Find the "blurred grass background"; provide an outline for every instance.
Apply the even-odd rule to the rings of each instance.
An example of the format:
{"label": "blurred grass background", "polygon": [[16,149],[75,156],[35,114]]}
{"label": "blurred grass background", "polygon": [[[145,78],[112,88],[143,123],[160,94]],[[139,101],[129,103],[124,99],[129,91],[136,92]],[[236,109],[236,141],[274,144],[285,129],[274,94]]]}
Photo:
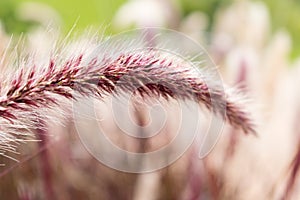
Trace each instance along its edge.
{"label": "blurred grass background", "polygon": [[36,1],[28,0],[0,0],[0,19],[2,19],[4,26],[9,33],[15,33],[26,32],[29,27],[33,25],[32,22],[27,22],[22,20],[18,18],[18,14],[17,9],[20,4],[24,2],[34,2],[43,3],[48,5],[57,11],[62,19],[64,27],[62,27],[65,32],[71,29],[71,28],[77,20],[76,29],[83,29],[88,26],[95,25],[109,25],[111,19],[119,6],[125,2],[125,0],[113,0],[109,1],[105,0],[63,0],[65,1],[57,0],[40,0]]}
{"label": "blurred grass background", "polygon": [[[202,26],[201,21],[198,17],[191,26],[197,29],[196,34],[203,32],[208,33],[213,33],[219,19],[225,27],[218,32],[226,36],[233,34],[233,40],[240,34],[243,38],[239,41],[231,41],[230,39],[211,34],[211,41],[215,40],[217,45],[211,45],[211,54],[216,62],[221,65],[220,70],[225,80],[230,85],[239,84],[242,80],[249,89],[249,94],[260,98],[254,98],[255,104],[262,105],[263,109],[258,109],[257,122],[262,125],[262,132],[255,140],[237,135],[235,130],[230,127],[224,135],[214,153],[205,162],[197,163],[188,157],[179,164],[179,168],[168,168],[157,176],[159,181],[155,182],[160,188],[154,194],[158,194],[164,199],[183,199],[178,194],[187,191],[191,194],[201,192],[203,199],[211,199],[215,195],[220,195],[221,199],[240,199],[239,194],[248,199],[283,199],[270,197],[281,196],[281,191],[286,188],[286,194],[293,190],[292,184],[285,179],[296,181],[295,171],[299,171],[299,158],[300,153],[299,136],[299,127],[293,124],[299,124],[299,105],[300,93],[298,93],[300,66],[300,0],[263,0],[254,2],[264,2],[269,9],[270,15],[266,23],[254,14],[255,23],[245,23],[246,19],[242,14],[254,13],[247,10],[251,5],[246,5],[245,9],[235,8],[230,10],[233,27],[224,14],[216,17],[219,11],[235,2],[249,1],[251,0],[155,0],[160,2],[175,1],[179,9],[178,19],[171,18],[172,22],[178,20],[176,29],[194,11],[199,11],[205,13],[204,17],[208,19],[204,29],[199,30]],[[71,134],[62,134],[55,147],[49,149],[53,171],[53,185],[56,189],[57,194],[69,195],[71,200],[75,197],[85,199],[87,195],[112,196],[102,199],[133,199],[125,197],[133,196],[134,191],[149,191],[144,185],[140,187],[139,177],[117,172],[102,166],[94,159],[85,154],[81,143],[74,142],[79,140],[74,132],[72,122],[63,130]],[[63,34],[67,34],[76,23],[75,32],[80,32],[91,26],[100,28],[104,27],[107,34],[115,33],[121,30],[116,30],[112,20],[116,15],[118,9],[128,0],[0,0],[0,20],[3,30],[9,35],[30,34],[38,24],[43,22],[43,16],[53,20],[57,14],[47,16],[46,9],[30,9],[35,18],[25,18],[21,16],[20,8],[24,2],[35,2],[44,4],[56,11],[59,16],[59,24],[50,28],[61,27]],[[39,156],[24,164],[15,171],[10,173],[0,184],[0,200],[6,193],[8,200],[18,196],[16,189],[24,186],[23,191],[43,196],[43,178],[40,173]],[[46,49],[53,44],[42,37],[38,44],[31,44],[33,48],[41,46]],[[5,37],[1,38],[1,26],[0,28],[0,51],[6,48]],[[134,9],[121,16],[121,22],[126,21],[127,14],[136,14]],[[149,3],[140,9],[143,15],[149,8]],[[262,35],[263,42],[256,38],[257,32]],[[288,55],[293,62],[298,58],[298,63],[289,64]],[[290,55],[290,34],[293,47]],[[269,23],[271,23],[272,33],[269,34]],[[244,47],[242,42],[249,42],[248,46]],[[40,28],[44,30],[47,22]],[[125,146],[129,144],[128,140],[124,142]],[[300,188],[297,182],[294,188]],[[262,192],[267,197],[261,198]],[[300,192],[295,189],[296,196]],[[232,30],[227,32],[227,27]],[[199,191],[194,189],[200,187]]]}
{"label": "blurred grass background", "polygon": [[[293,42],[293,49],[291,57],[295,58],[300,55],[300,39],[299,35],[300,31],[300,25],[299,21],[300,17],[300,0],[284,0],[286,1],[278,0],[262,0],[267,6],[269,8],[272,28],[272,30],[276,30],[282,28],[287,30],[290,34],[292,38]],[[203,11],[208,15],[210,20],[210,24],[212,24],[214,19],[215,12],[217,11],[219,7],[225,6],[229,4],[235,0],[213,0],[209,1],[185,0],[181,0],[181,1],[185,15],[193,11],[199,10]]]}
{"label": "blurred grass background", "polygon": [[[12,33],[17,34],[25,32],[31,27],[35,25],[35,22],[29,21],[22,21],[18,16],[17,7],[24,2],[37,2],[46,4],[55,9],[60,15],[63,21],[63,26],[62,28],[65,33],[70,30],[74,23],[78,20],[76,27],[77,30],[82,30],[88,26],[105,26],[107,33],[113,33],[111,26],[111,21],[117,10],[120,6],[126,2],[126,0],[76,0],[63,0],[65,1],[57,0],[0,0],[0,18],[6,31],[10,34]],[[299,21],[300,17],[300,0],[288,0],[284,1],[280,0],[264,0],[269,9],[271,16],[272,29],[275,30],[282,28],[287,30],[291,35],[293,43],[293,49],[291,58],[295,58],[300,55],[300,37],[298,36],[300,32],[300,25]],[[218,9],[227,5],[235,0],[212,0],[208,1],[194,0],[173,0],[180,5],[183,16],[185,16],[194,11],[198,10],[206,13],[209,18],[210,25],[213,24],[215,13]]]}

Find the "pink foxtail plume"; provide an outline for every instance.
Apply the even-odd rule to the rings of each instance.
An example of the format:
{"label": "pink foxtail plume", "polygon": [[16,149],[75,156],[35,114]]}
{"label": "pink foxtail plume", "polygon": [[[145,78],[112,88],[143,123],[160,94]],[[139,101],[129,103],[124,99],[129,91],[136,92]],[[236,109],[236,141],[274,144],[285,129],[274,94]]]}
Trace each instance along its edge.
{"label": "pink foxtail plume", "polygon": [[[194,67],[187,63],[179,60],[174,56],[171,56],[153,48],[145,49],[138,51],[123,51],[119,49],[117,54],[104,52],[100,57],[99,55],[91,56],[91,48],[95,47],[92,45],[78,48],[81,50],[73,50],[68,47],[63,48],[57,53],[50,58],[44,58],[44,62],[38,63],[30,60],[22,62],[16,71],[2,77],[0,91],[0,153],[7,151],[16,151],[13,144],[25,140],[24,135],[15,129],[29,129],[34,128],[37,114],[41,110],[50,109],[59,109],[61,104],[66,100],[76,99],[77,95],[89,96],[101,98],[106,95],[115,94],[117,85],[122,92],[131,93],[137,93],[144,97],[157,97],[161,96],[167,99],[172,98],[180,100],[192,100],[206,107],[211,110],[216,114],[221,114],[222,105],[213,108],[211,97],[216,102],[224,105],[227,113],[221,116],[232,125],[237,128],[241,129],[246,133],[255,133],[254,126],[244,105],[232,100],[232,96],[218,88],[209,88],[203,79],[195,71]],[[9,68],[15,69],[15,66],[9,66]],[[115,48],[120,48],[117,44]]]}

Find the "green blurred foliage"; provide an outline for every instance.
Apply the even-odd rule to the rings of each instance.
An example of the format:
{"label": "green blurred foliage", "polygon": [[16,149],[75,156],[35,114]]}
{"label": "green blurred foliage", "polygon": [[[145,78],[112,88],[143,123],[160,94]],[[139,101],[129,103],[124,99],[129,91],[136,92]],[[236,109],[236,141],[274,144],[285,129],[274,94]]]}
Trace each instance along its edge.
{"label": "green blurred foliage", "polygon": [[17,8],[17,3],[13,0],[0,0],[0,17],[2,25],[3,26],[5,31],[9,33],[13,33],[18,34],[23,32],[27,32],[29,28],[35,25],[36,23],[32,21],[27,21],[23,20],[18,17]]}
{"label": "green blurred foliage", "polygon": [[[18,17],[17,6],[22,2],[32,2],[44,3],[55,9],[60,15],[63,21],[63,29],[65,33],[69,31],[77,20],[76,29],[81,30],[85,29],[88,26],[93,26],[98,27],[102,25],[106,30],[107,33],[112,33],[112,29],[110,25],[111,21],[117,10],[126,0],[45,0],[0,0],[0,17],[5,29],[9,33],[19,33],[28,31],[35,23],[31,21],[24,21]],[[273,30],[284,28],[290,32],[293,42],[293,49],[292,56],[295,57],[300,55],[300,38],[298,35],[300,32],[300,25],[299,21],[300,17],[300,0],[263,0],[267,5],[269,7],[272,21],[272,26]],[[209,29],[211,29],[216,11],[221,7],[225,7],[235,0],[211,0],[207,1],[201,0],[177,0],[180,2],[184,15],[188,15],[190,12],[199,10],[206,13],[209,17],[210,23]]]}
{"label": "green blurred foliage", "polygon": [[89,26],[97,26],[95,27],[104,26],[107,31],[111,31],[110,22],[116,11],[126,0],[15,0],[21,2],[34,2],[43,3],[48,5],[56,10],[59,14],[63,21],[63,30],[66,34],[74,25],[76,23],[76,30],[82,30]]}
{"label": "green blurred foliage", "polygon": [[299,38],[300,30],[300,25],[299,21],[300,17],[300,0],[288,0],[284,1],[280,0],[264,0],[264,1],[268,6],[270,11],[271,17],[272,22],[271,20],[273,30],[275,30],[281,28],[285,28],[290,34],[292,38],[293,44],[293,51],[291,57],[295,58],[300,56],[300,36]]}

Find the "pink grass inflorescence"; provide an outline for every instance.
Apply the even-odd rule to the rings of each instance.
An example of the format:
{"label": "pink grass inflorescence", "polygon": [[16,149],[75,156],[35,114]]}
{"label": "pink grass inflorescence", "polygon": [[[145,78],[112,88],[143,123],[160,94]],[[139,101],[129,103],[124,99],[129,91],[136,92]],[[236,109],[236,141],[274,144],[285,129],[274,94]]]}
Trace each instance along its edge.
{"label": "pink grass inflorescence", "polygon": [[[18,69],[12,76],[7,76],[5,80],[1,81],[0,97],[0,117],[3,124],[16,124],[20,124],[26,127],[27,116],[43,108],[53,108],[61,103],[63,99],[76,100],[77,95],[97,97],[101,98],[106,95],[113,94],[120,90],[127,93],[136,93],[144,97],[157,97],[161,96],[167,99],[172,98],[180,100],[192,100],[199,103],[199,105],[203,105],[217,114],[221,114],[223,118],[236,128],[240,128],[246,133],[255,133],[254,126],[244,104],[231,100],[231,96],[218,87],[210,88],[202,78],[197,74],[192,66],[173,57],[154,49],[146,49],[138,52],[127,52],[125,51],[113,56],[108,55],[101,58],[95,56],[91,58],[87,53],[79,53],[69,58],[55,56],[49,60],[49,63],[45,66],[40,67],[36,64],[29,65],[25,64]],[[8,134],[5,134],[5,128],[8,125],[1,127],[0,142],[0,146],[6,143],[5,139]],[[222,108],[226,108],[226,114],[222,115]],[[220,105],[214,107],[212,100]],[[119,90],[115,90],[117,86]],[[30,120],[35,119],[29,117]]]}

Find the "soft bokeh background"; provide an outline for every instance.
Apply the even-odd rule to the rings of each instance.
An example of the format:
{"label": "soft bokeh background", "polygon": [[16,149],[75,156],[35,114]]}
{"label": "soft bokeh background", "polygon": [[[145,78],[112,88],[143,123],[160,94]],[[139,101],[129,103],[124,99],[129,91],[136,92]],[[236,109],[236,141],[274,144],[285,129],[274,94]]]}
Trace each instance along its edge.
{"label": "soft bokeh background", "polygon": [[[252,110],[258,125],[258,137],[246,136],[227,125],[216,147],[206,159],[200,160],[196,159],[197,147],[192,148],[175,164],[158,172],[141,175],[121,173],[108,168],[100,164],[85,151],[76,134],[71,120],[64,126],[51,125],[51,129],[56,137],[49,138],[54,143],[39,150],[34,144],[21,146],[22,155],[17,158],[23,162],[17,165],[15,161],[3,160],[7,164],[3,168],[0,179],[0,199],[94,199],[133,199],[137,200],[166,199],[202,199],[230,199],[290,199],[295,200],[300,198],[298,171],[300,166],[299,118],[300,114],[300,94],[299,90],[300,64],[300,0],[269,0],[261,1],[239,0],[212,0],[208,1],[190,0],[84,0],[51,0],[37,1],[15,0],[0,0],[0,19],[2,27],[0,33],[0,56],[4,50],[12,33],[16,39],[21,35],[30,38],[27,45],[33,48],[47,48],[52,45],[51,40],[39,40],[38,35],[48,38],[52,37],[44,33],[51,30],[63,37],[76,25],[73,32],[81,32],[91,26],[95,29],[105,29],[105,34],[109,35],[136,27],[155,26],[175,29],[189,36],[204,46],[218,66],[224,80],[229,86],[240,87],[252,100],[252,104],[244,104]],[[130,147],[134,146],[121,138],[121,142]],[[48,152],[47,163],[45,167],[45,152]],[[50,174],[43,174],[46,169]]]}
{"label": "soft bokeh background", "polygon": [[[21,15],[23,3],[36,3],[48,6],[56,12],[62,22],[61,27],[64,32],[69,31],[76,21],[76,29],[84,29],[88,26],[94,25],[96,26],[104,26],[110,32],[116,32],[112,28],[112,20],[116,14],[117,11],[127,0],[114,0],[110,1],[102,0],[86,0],[83,2],[79,0],[67,0],[63,1],[57,0],[1,0],[0,5],[0,17],[4,26],[8,33],[17,33],[26,32],[30,26],[34,25],[36,21],[40,21],[43,16],[37,15],[29,19]],[[298,22],[300,15],[300,2],[296,0],[283,1],[279,0],[265,0],[256,2],[264,2],[268,8],[272,20],[270,20],[272,30],[274,31],[281,28],[287,29],[292,37],[293,45],[292,58],[296,57],[296,55],[300,53],[300,40],[297,36],[300,30],[300,26]],[[236,1],[233,0],[226,0],[222,1],[218,0],[207,1],[185,0],[163,0],[158,2],[166,4],[170,2],[178,8],[181,17],[186,16],[195,11],[200,11],[206,14],[208,18],[208,30],[210,30],[215,20],[215,15],[217,11]],[[33,11],[27,11],[34,16],[36,11],[33,6]],[[150,18],[156,18],[155,14],[154,16],[147,16]],[[143,11],[136,10],[137,14]],[[143,9],[148,10],[145,6]],[[166,11],[163,15],[167,15]],[[132,13],[128,13],[130,16]]]}

